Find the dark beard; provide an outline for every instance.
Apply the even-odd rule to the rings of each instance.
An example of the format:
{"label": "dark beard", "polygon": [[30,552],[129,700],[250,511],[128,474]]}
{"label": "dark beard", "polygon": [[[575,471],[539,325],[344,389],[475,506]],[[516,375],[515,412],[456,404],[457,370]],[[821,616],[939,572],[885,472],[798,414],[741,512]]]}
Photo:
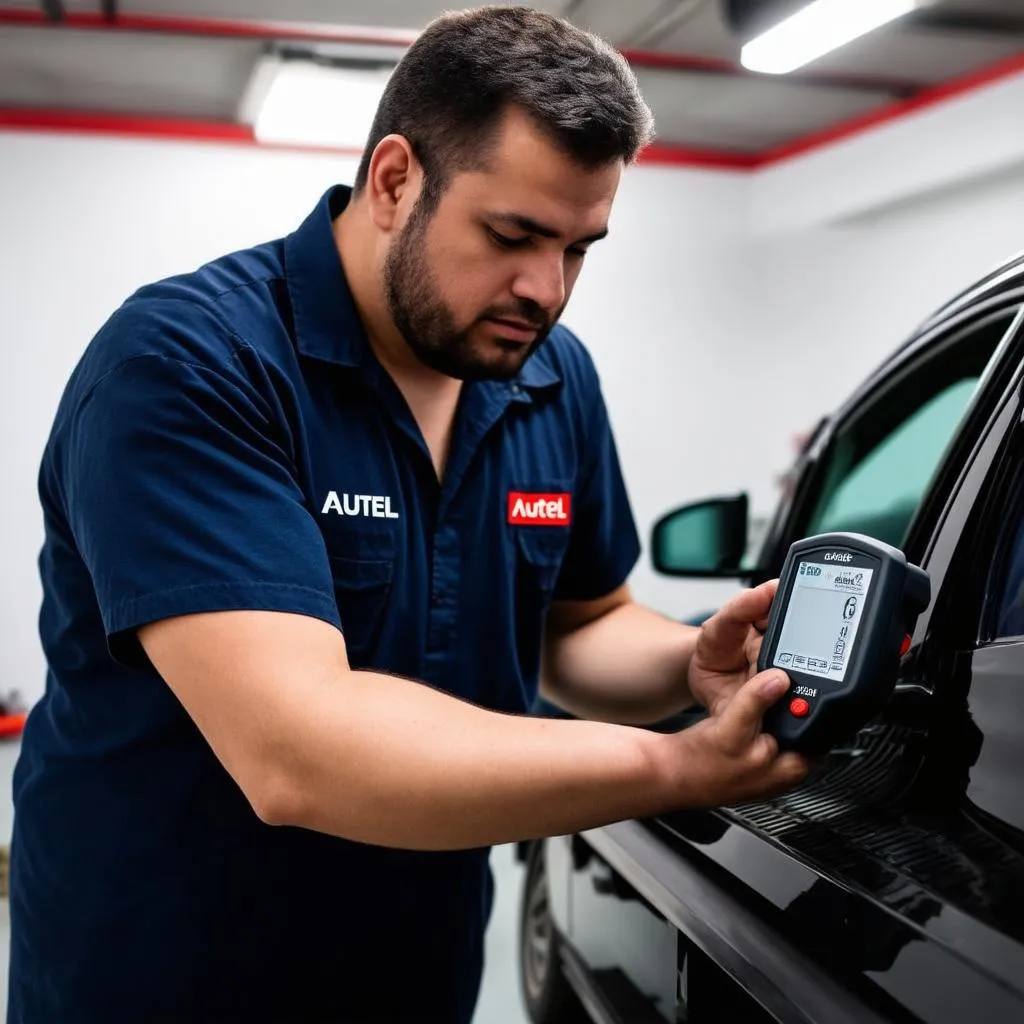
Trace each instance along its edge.
{"label": "dark beard", "polygon": [[[425,235],[432,213],[429,204],[420,199],[402,231],[395,239],[385,260],[384,279],[389,310],[396,328],[419,361],[436,372],[461,380],[509,380],[516,377],[525,363],[547,338],[553,324],[537,304],[525,299],[518,300],[514,309],[488,310],[475,321],[460,330],[453,315],[438,294],[426,259]],[[497,363],[489,360],[474,349],[470,337],[474,324],[489,317],[503,317],[523,320],[538,328],[538,335],[526,350],[515,345],[516,358]]]}

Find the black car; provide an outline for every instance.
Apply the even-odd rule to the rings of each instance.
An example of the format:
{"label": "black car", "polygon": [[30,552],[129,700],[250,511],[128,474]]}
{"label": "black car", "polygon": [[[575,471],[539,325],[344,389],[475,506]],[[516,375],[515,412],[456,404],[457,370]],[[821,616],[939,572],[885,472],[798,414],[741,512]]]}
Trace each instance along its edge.
{"label": "black car", "polygon": [[918,622],[888,706],[801,786],[776,800],[626,822],[521,847],[527,866],[522,904],[520,974],[528,1011],[535,1024],[592,1020],[598,1022],[910,1022],[1024,1022],[1024,254],[989,275],[934,314],[818,429],[800,457],[756,559],[745,565],[746,499],[741,495],[682,508],[658,522],[651,541],[655,568],[677,575],[740,578],[751,585],[778,576],[790,544],[804,536],[836,531],[864,533],[897,546],[931,575],[933,600]]}

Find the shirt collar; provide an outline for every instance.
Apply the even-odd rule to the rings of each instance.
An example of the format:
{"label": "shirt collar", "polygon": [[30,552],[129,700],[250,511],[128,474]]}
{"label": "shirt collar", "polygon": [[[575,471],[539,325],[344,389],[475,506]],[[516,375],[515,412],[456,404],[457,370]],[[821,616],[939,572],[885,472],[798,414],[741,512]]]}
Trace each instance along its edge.
{"label": "shirt collar", "polygon": [[[351,198],[352,188],[337,184],[324,193],[317,205],[304,221],[285,241],[286,278],[293,311],[297,348],[302,355],[350,367],[360,366],[372,351],[344,273],[332,229],[333,220],[344,210]],[[542,348],[523,367],[514,383],[529,390],[550,388],[561,383],[562,377]]]}
{"label": "shirt collar", "polygon": [[347,283],[333,233],[332,222],[346,207],[351,197],[351,187],[337,185],[328,190],[305,220],[285,241],[286,277],[294,318],[297,348],[303,355],[351,367],[359,366],[369,349],[368,339]]}
{"label": "shirt collar", "polygon": [[545,350],[543,345],[540,350],[528,359],[522,368],[516,381],[523,387],[529,389],[546,389],[560,384],[562,380],[561,375],[551,361],[545,357]]}

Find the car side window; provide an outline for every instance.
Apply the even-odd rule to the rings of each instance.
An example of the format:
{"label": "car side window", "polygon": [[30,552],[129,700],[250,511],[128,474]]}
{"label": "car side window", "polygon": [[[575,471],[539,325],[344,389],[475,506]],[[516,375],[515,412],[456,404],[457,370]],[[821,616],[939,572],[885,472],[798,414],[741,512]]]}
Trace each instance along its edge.
{"label": "car side window", "polygon": [[878,395],[838,432],[828,457],[823,488],[804,534],[854,531],[900,547],[930,481],[963,416],[980,376],[1013,319],[1013,312],[1004,312],[970,328]]}

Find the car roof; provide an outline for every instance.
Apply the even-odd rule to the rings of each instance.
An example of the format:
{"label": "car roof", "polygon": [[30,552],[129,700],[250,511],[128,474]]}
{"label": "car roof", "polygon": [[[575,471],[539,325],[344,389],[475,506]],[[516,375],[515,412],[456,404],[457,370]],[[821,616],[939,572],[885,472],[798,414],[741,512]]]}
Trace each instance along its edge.
{"label": "car roof", "polygon": [[997,265],[993,270],[960,293],[925,320],[914,333],[915,337],[929,332],[938,324],[953,317],[965,308],[1001,294],[1013,292],[1024,286],[1024,249],[1015,256]]}

